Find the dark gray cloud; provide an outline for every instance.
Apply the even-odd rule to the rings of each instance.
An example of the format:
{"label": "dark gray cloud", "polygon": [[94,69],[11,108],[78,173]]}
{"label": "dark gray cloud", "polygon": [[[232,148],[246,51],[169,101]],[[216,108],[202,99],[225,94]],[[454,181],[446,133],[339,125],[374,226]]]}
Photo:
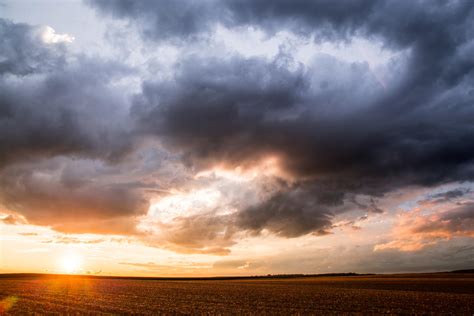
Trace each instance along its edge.
{"label": "dark gray cloud", "polygon": [[[237,229],[257,234],[265,230],[284,237],[327,233],[335,216],[354,208],[381,213],[374,198],[367,204],[355,203],[354,196],[363,195],[375,198],[409,185],[434,186],[453,181],[472,180],[474,175],[473,108],[473,66],[474,4],[470,1],[431,2],[423,1],[364,1],[336,3],[332,1],[173,1],[111,1],[89,0],[101,12],[130,21],[146,39],[182,45],[192,40],[211,40],[217,25],[231,28],[252,26],[271,36],[279,31],[287,31],[319,41],[350,41],[354,35],[374,41],[395,52],[403,52],[389,62],[384,70],[391,76],[384,85],[375,77],[369,64],[344,62],[328,56],[317,56],[307,65],[298,65],[284,49],[273,60],[261,57],[180,55],[171,79],[147,79],[134,99],[130,117],[122,93],[111,84],[113,78],[124,76],[129,71],[118,64],[83,57],[65,65],[61,50],[52,52],[47,49],[39,59],[27,51],[37,43],[22,34],[28,33],[28,27],[5,22],[2,28],[11,30],[16,44],[3,44],[5,60],[0,95],[0,166],[8,166],[17,160],[64,156],[113,161],[123,159],[143,139],[155,138],[164,144],[169,151],[181,157],[190,170],[197,171],[217,165],[230,168],[254,166],[269,157],[276,158],[281,177],[277,192],[256,205],[241,207],[233,214],[225,217],[213,213],[176,219],[164,239],[174,246],[197,252],[226,253]],[[135,187],[112,185],[110,181],[89,183],[79,176],[44,188],[55,191],[64,183],[75,206],[90,200],[92,212],[82,211],[86,216],[111,218],[141,214],[142,197]],[[3,191],[4,199],[14,203],[26,195],[14,183],[24,183],[22,188],[35,181],[34,168],[6,179],[13,189]],[[30,218],[36,218],[29,203],[30,207],[20,210]],[[44,66],[37,60],[49,60],[54,67]],[[45,213],[57,214],[40,205]],[[37,200],[52,200],[47,194]],[[12,78],[22,76],[21,82]],[[101,194],[92,193],[101,188]]]}
{"label": "dark gray cloud", "polygon": [[0,166],[15,161],[28,158],[62,155],[72,155],[103,158],[112,160],[127,151],[131,145],[129,132],[124,122],[127,111],[121,95],[108,86],[111,76],[122,72],[114,66],[83,59],[80,64],[65,68],[60,68],[51,73],[39,74],[19,80],[9,77],[0,78]]}
{"label": "dark gray cloud", "polygon": [[65,48],[64,44],[45,45],[40,36],[41,28],[21,23],[16,23],[0,18],[0,36],[2,39],[0,46],[0,75],[11,74],[22,76],[42,71],[51,71],[63,66],[66,62],[65,53]]}
{"label": "dark gray cloud", "polygon": [[[213,30],[218,24],[229,27],[251,26],[273,34],[279,31],[290,31],[303,36],[316,36],[318,40],[326,39],[335,40],[349,40],[353,35],[379,37],[388,45],[403,47],[414,45],[420,48],[430,45],[435,49],[433,56],[447,49],[467,35],[466,30],[460,22],[473,23],[468,20],[472,13],[473,4],[469,0],[453,1],[398,1],[392,0],[384,1],[366,0],[335,3],[329,0],[310,1],[306,0],[291,1],[239,0],[222,1],[210,0],[197,2],[183,0],[171,2],[163,1],[144,1],[120,0],[111,2],[102,0],[87,0],[86,2],[97,9],[102,13],[125,19],[136,25],[143,36],[155,40],[166,40],[173,39],[180,40],[203,36],[207,37],[212,36]],[[447,45],[437,45],[442,43]]]}
{"label": "dark gray cloud", "polygon": [[96,8],[102,13],[123,19],[128,19],[133,24],[137,26],[141,34],[146,38],[154,40],[167,40],[178,41],[210,37],[217,25],[221,24],[227,27],[254,26],[261,28],[269,33],[273,33],[283,30],[288,30],[304,35],[316,34],[327,37],[333,35],[339,38],[341,34],[352,35],[378,7],[384,7],[373,0],[341,3],[335,4],[328,0],[316,1],[257,1],[239,0],[225,1],[207,0],[198,2],[183,0],[170,2],[166,1],[141,1],[121,0],[112,2],[100,0],[88,0],[87,3]]}
{"label": "dark gray cloud", "polygon": [[167,1],[142,1],[138,2],[134,1],[121,1],[114,3],[100,1],[85,1],[96,7],[102,12],[118,18],[129,18],[137,24],[141,33],[146,37],[154,39],[161,39],[181,41],[189,38],[196,37],[201,33],[211,32],[212,24],[216,22],[214,9],[217,8],[214,2],[205,0],[198,2],[180,0],[171,2]]}
{"label": "dark gray cloud", "polygon": [[[332,203],[328,203],[322,198],[317,197],[318,192],[312,192],[302,188],[278,193],[263,203],[246,209],[237,215],[237,226],[243,229],[258,233],[265,229],[279,236],[286,237],[295,237],[310,233],[321,235],[328,234],[331,227],[331,221],[334,215],[330,207]],[[340,198],[335,196],[331,198]]]}
{"label": "dark gray cloud", "polygon": [[0,204],[8,210],[22,214],[32,224],[46,225],[63,232],[136,233],[133,218],[146,212],[148,203],[143,194],[144,185],[133,184],[134,179],[123,177],[123,170],[114,169],[121,172],[113,180],[102,162],[115,163],[126,157],[134,145],[125,95],[113,81],[131,74],[131,70],[122,64],[88,56],[71,54],[62,43],[45,43],[41,37],[41,27],[18,24],[0,18],[0,31],[4,36],[0,48]]}
{"label": "dark gray cloud", "polygon": [[173,144],[185,150],[185,158],[189,159],[189,163],[207,165],[222,161],[229,164],[240,163],[247,158],[252,159],[272,148],[252,148],[253,138],[260,137],[254,143],[259,146],[271,135],[259,135],[260,131],[267,132],[259,126],[267,121],[270,125],[280,113],[292,115],[291,111],[305,87],[301,72],[292,73],[284,67],[280,67],[275,63],[268,64],[260,59],[244,59],[237,57],[229,59],[201,59],[197,57],[181,61],[174,80],[155,83],[147,81],[143,87],[143,94],[136,97],[132,113],[137,119],[141,133],[151,133],[161,136],[172,148]]}
{"label": "dark gray cloud", "polygon": [[470,193],[471,191],[470,189],[466,188],[458,188],[451,190],[431,195],[425,200],[421,202],[436,203],[443,203],[450,202],[450,201],[458,199]]}
{"label": "dark gray cloud", "polygon": [[24,215],[30,224],[50,226],[55,230],[71,233],[96,233],[129,234],[136,233],[134,217],[145,213],[148,208],[148,202],[143,193],[144,189],[144,184],[122,182],[118,179],[112,179],[100,165],[70,161],[66,159],[54,159],[40,162],[17,164],[4,169],[0,174],[0,202],[9,210]]}
{"label": "dark gray cloud", "polygon": [[[458,104],[467,104],[472,97],[461,91],[471,82],[469,77],[452,91],[435,91],[434,87],[426,104],[414,104],[413,108],[394,114],[392,108],[399,105],[390,93],[362,94],[367,87],[376,87],[377,83],[365,65],[346,64],[341,76],[352,74],[352,85],[331,90],[332,84],[344,80],[337,76],[328,82],[329,92],[314,83],[320,80],[317,75],[318,63],[292,71],[278,59],[271,61],[233,57],[221,60],[194,58],[182,61],[173,81],[145,83],[141,94],[136,97],[132,112],[142,133],[160,136],[171,150],[182,152],[187,164],[201,169],[223,164],[229,167],[250,166],[268,156],[277,156],[282,169],[297,181],[296,185],[283,186],[282,191],[272,200],[242,214],[253,214],[239,223],[247,223],[246,229],[256,230],[266,227],[281,235],[294,236],[325,228],[332,213],[324,204],[320,207],[309,201],[294,201],[295,189],[306,192],[301,197],[316,201],[315,196],[331,192],[335,201],[341,204],[347,193],[380,196],[389,191],[408,185],[435,185],[451,181],[472,179],[473,144],[471,140],[472,126],[470,119],[474,114],[469,106],[451,106],[443,101],[448,94],[456,95]],[[372,202],[366,209],[381,212]],[[286,204],[284,213],[274,202]],[[280,219],[285,225],[279,228],[270,223],[277,224]],[[258,214],[269,217],[260,223]],[[429,97],[421,94],[421,102]],[[452,126],[456,128],[447,129],[442,126]]]}
{"label": "dark gray cloud", "polygon": [[112,88],[110,84],[114,77],[126,75],[130,70],[116,63],[80,56],[75,61],[68,64],[55,62],[65,60],[66,52],[62,47],[61,54],[50,53],[60,44],[45,44],[40,41],[34,27],[1,20],[2,31],[8,34],[8,40],[0,43],[2,63],[5,67],[0,80],[0,168],[16,162],[60,155],[69,155],[110,160],[116,160],[131,147],[130,136],[125,120],[128,112],[123,97],[116,88]]}
{"label": "dark gray cloud", "polygon": [[[280,168],[297,183],[283,186],[280,192],[260,205],[242,211],[237,217],[239,228],[257,232],[265,228],[283,236],[297,236],[311,232],[324,232],[336,210],[314,197],[329,191],[334,192],[336,204],[342,204],[348,194],[363,194],[375,197],[408,185],[433,186],[452,181],[472,180],[474,155],[472,93],[474,59],[468,52],[472,47],[474,7],[468,0],[438,3],[398,1],[365,1],[337,4],[327,1],[270,2],[266,1],[234,1],[199,4],[188,28],[177,28],[178,22],[194,12],[185,4],[173,6],[151,1],[138,4],[130,1],[105,2],[91,1],[102,10],[137,23],[145,36],[157,40],[186,39],[207,33],[211,37],[213,25],[219,23],[229,27],[250,25],[272,34],[280,30],[289,30],[303,36],[317,35],[320,39],[336,41],[348,40],[355,35],[379,41],[391,50],[407,52],[387,66],[387,72],[395,75],[383,89],[366,63],[346,63],[327,57],[317,57],[309,66],[295,65],[290,56],[279,55],[273,60],[235,56],[215,57],[188,56],[180,60],[172,80],[144,82],[142,92],[134,99],[133,114],[141,133],[155,135],[163,139],[169,149],[183,153],[185,162],[199,170],[218,164],[230,167],[251,165],[268,156],[278,156]],[[376,212],[382,212],[372,202],[370,208]]]}

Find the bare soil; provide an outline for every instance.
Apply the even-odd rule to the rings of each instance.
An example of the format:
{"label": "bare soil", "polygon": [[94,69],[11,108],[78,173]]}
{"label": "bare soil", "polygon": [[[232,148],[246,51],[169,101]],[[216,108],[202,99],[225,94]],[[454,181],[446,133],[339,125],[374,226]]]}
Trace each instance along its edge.
{"label": "bare soil", "polygon": [[474,315],[474,273],[438,273],[428,274],[312,277],[240,279],[175,280],[73,277],[63,276],[25,276],[13,275],[0,277],[0,314],[12,315],[23,314],[143,314],[147,315],[166,314],[260,314],[282,315],[297,314],[416,314],[445,315]]}

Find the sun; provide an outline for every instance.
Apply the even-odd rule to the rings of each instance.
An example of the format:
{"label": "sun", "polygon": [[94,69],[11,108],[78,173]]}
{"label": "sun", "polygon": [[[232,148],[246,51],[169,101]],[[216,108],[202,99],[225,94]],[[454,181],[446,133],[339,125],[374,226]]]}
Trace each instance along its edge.
{"label": "sun", "polygon": [[78,273],[82,268],[83,258],[79,255],[75,253],[68,253],[66,254],[60,258],[60,263],[61,271],[65,273],[72,274]]}

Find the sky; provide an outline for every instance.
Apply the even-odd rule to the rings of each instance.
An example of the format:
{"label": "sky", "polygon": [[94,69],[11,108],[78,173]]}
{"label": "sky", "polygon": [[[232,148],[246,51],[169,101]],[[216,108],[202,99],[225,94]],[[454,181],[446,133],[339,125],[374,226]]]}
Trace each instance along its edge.
{"label": "sky", "polygon": [[380,273],[441,271],[474,268],[474,2],[467,0],[438,1],[404,0],[315,1],[215,0],[136,1],[128,0],[0,0],[0,273],[33,272],[147,276],[203,276],[341,272]]}

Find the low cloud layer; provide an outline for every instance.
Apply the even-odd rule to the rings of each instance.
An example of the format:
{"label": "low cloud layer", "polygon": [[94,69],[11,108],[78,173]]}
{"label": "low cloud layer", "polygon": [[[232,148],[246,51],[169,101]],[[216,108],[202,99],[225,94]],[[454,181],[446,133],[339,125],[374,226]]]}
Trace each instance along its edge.
{"label": "low cloud layer", "polygon": [[439,210],[427,213],[423,213],[422,209],[416,210],[410,213],[402,214],[397,225],[394,230],[393,240],[386,243],[379,244],[375,246],[374,250],[379,251],[390,249],[394,249],[406,252],[418,251],[424,248],[435,245],[444,240],[448,240],[458,237],[474,237],[474,202],[467,202],[454,206],[444,206]]}
{"label": "low cloud layer", "polygon": [[59,160],[41,164],[29,164],[8,168],[2,172],[0,196],[4,205],[9,209],[20,213],[26,217],[31,224],[50,226],[58,231],[80,233],[92,232],[97,233],[117,233],[128,234],[135,231],[134,223],[131,217],[145,213],[149,202],[139,193],[140,185],[125,183],[105,183],[96,172],[91,173],[81,165]]}

